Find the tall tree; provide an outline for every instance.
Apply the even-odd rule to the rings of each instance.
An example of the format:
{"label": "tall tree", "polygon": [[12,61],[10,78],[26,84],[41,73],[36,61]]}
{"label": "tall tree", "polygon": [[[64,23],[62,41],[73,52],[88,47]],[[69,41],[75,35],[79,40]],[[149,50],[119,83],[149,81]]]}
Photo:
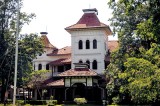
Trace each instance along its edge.
{"label": "tall tree", "polygon": [[[109,98],[114,98],[109,101],[114,101],[119,100],[118,103],[124,103],[127,101],[138,104],[154,103],[159,101],[159,83],[160,79],[156,76],[160,74],[159,73],[160,63],[159,65],[160,55],[159,47],[160,43],[160,38],[159,34],[160,24],[159,18],[160,18],[160,4],[159,0],[120,0],[116,1],[110,0],[109,5],[112,10],[113,8],[113,16],[110,20],[115,30],[114,31],[118,34],[119,42],[119,46],[118,50],[112,53],[112,58],[111,63],[106,71],[108,79],[109,77],[111,82],[107,84],[107,89],[109,94],[110,94]],[[115,99],[115,97],[118,98],[120,99]]]}
{"label": "tall tree", "polygon": [[[10,86],[13,85],[14,70],[15,58],[15,36],[16,31],[17,5],[17,0],[4,0],[4,2],[1,2],[0,0],[0,80],[1,84],[0,84],[2,89],[1,90],[1,102],[5,101],[4,100],[5,93]],[[19,52],[18,57],[19,55],[18,66],[18,76],[20,76],[18,80],[20,80],[17,82],[20,82],[22,76],[27,77],[28,73],[32,71],[32,59],[36,57],[36,54],[44,52],[43,51],[43,45],[40,38],[35,34],[31,34],[27,35],[28,34],[21,36],[19,39]],[[20,13],[20,31],[24,24],[28,24],[35,15],[33,14]],[[21,7],[23,2],[20,0]],[[18,83],[18,85],[22,85],[22,83]]]}

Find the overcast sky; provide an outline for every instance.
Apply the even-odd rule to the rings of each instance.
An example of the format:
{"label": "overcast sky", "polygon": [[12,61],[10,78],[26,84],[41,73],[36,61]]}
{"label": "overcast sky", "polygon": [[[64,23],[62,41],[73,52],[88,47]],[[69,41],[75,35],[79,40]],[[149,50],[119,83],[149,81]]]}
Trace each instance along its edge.
{"label": "overcast sky", "polygon": [[22,34],[27,33],[37,33],[40,35],[39,33],[42,32],[47,31],[48,33],[48,35],[47,35],[51,43],[55,46],[59,48],[72,45],[71,44],[71,39],[70,35],[66,30],[65,32],[64,28],[74,24],[80,19],[83,14],[82,9],[95,8],[97,8],[98,12],[98,17],[100,21],[108,25],[111,23],[107,20],[111,17],[111,11],[108,7],[107,2],[107,0],[24,0],[22,11],[24,11],[28,13],[34,13],[36,14],[36,18],[32,20],[32,22],[28,25],[26,25],[23,27]]}

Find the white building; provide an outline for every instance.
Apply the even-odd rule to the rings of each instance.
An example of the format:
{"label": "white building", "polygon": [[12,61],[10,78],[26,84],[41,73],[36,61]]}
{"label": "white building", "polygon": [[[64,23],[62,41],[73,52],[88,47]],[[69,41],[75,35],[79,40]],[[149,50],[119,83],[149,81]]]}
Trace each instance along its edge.
{"label": "white building", "polygon": [[[113,50],[118,46],[118,42],[116,41],[108,41],[108,36],[112,34],[112,33],[109,26],[104,24],[105,23],[100,22],[97,16],[98,12],[97,9],[93,8],[95,9],[85,9],[83,10],[84,14],[76,24],[70,26],[65,28],[65,30],[69,32],[71,35],[71,47],[67,46],[61,49],[58,49],[50,43],[47,37],[47,33],[43,32],[41,33],[45,46],[44,51],[45,49],[45,53],[41,55],[37,56],[37,58],[33,60],[33,65],[34,63],[35,70],[45,69],[50,70],[53,72],[49,74],[49,79],[45,81],[44,81],[43,85],[45,85],[45,89],[48,89],[49,94],[47,95],[54,95],[55,99],[57,99],[60,101],[72,101],[78,94],[78,96],[87,98],[87,100],[94,101],[98,101],[104,98],[105,98],[105,82],[106,82],[103,76],[103,72],[106,68],[109,63],[109,53]],[[93,95],[97,90],[97,97],[93,97]],[[37,99],[37,95],[34,97]],[[85,66],[87,65],[88,67]]]}

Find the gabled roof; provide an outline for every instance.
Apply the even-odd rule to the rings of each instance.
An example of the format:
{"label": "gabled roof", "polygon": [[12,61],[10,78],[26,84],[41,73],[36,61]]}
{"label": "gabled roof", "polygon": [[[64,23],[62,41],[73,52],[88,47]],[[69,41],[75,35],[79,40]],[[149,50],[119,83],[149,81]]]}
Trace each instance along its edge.
{"label": "gabled roof", "polygon": [[45,85],[47,86],[64,86],[64,80],[62,79],[54,81],[48,83],[48,84]]}
{"label": "gabled roof", "polygon": [[64,55],[71,54],[71,46],[66,46],[66,47],[59,49],[57,49],[53,50],[53,52],[49,54],[47,54],[47,56],[51,56]]}
{"label": "gabled roof", "polygon": [[57,75],[58,76],[64,76],[62,77],[69,76],[97,76],[98,74],[94,71],[90,69],[86,68],[74,68],[76,69],[71,69],[63,72]]}
{"label": "gabled roof", "polygon": [[53,61],[48,64],[52,65],[58,65],[71,64],[71,58],[64,58],[60,59]]}

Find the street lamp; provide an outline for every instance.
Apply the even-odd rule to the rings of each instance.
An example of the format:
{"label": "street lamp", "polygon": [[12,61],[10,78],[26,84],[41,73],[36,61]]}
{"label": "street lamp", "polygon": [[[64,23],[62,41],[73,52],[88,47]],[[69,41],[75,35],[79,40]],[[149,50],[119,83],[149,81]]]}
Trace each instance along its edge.
{"label": "street lamp", "polygon": [[19,0],[17,0],[17,19],[16,32],[16,44],[15,57],[15,67],[14,80],[14,88],[13,101],[13,106],[15,106],[16,97],[16,93],[17,79],[17,68],[18,64],[17,66],[18,60],[18,43],[19,29],[19,11],[20,13],[19,6]]}

